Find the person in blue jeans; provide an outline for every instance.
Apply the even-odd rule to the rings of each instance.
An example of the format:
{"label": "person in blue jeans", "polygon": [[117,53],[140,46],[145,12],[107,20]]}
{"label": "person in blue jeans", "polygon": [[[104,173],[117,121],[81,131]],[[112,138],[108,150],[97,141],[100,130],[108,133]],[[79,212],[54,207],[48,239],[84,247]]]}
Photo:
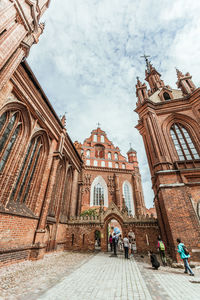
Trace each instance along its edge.
{"label": "person in blue jeans", "polygon": [[178,245],[178,250],[177,250],[180,255],[180,256],[184,263],[185,268],[185,272],[183,273],[188,273],[188,270],[190,274],[188,275],[194,276],[194,274],[190,267],[188,261],[188,257],[189,259],[190,255],[185,253],[184,246],[183,242],[182,244],[181,241],[178,237],[177,241]]}

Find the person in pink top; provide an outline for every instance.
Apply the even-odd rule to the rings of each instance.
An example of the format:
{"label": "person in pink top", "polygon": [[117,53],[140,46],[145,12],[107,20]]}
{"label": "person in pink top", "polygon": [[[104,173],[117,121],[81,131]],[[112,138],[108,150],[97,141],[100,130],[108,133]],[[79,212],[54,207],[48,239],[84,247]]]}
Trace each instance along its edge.
{"label": "person in pink top", "polygon": [[113,243],[112,239],[112,235],[110,234],[109,240],[111,252],[112,252],[112,243]]}

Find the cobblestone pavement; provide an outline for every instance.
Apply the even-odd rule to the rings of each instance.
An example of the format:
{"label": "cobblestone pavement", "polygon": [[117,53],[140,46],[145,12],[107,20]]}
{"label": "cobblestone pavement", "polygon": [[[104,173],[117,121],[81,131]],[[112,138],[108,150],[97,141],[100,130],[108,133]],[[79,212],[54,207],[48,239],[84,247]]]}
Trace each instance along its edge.
{"label": "cobblestone pavement", "polygon": [[[200,268],[195,270],[195,277],[191,277],[183,273],[184,269],[174,269],[167,267],[162,267],[157,271],[152,269],[150,265],[145,258],[137,257],[135,259],[125,260],[123,256],[112,257],[108,254],[101,253],[94,255],[64,252],[60,253],[47,255],[43,260],[35,262],[26,262],[8,267],[8,271],[3,270],[3,276],[0,269],[0,285],[4,284],[4,292],[1,299],[8,299],[31,300],[35,299],[42,300],[126,300],[143,300],[147,299],[158,300],[174,300],[178,299],[191,300],[200,300],[200,283],[192,283],[193,280],[200,281]],[[7,289],[5,294],[5,285],[10,286],[9,293]],[[12,277],[11,276],[13,270],[15,270]]]}
{"label": "cobblestone pavement", "polygon": [[130,300],[139,299],[143,300],[148,299],[162,300],[175,299],[191,299],[195,300],[200,299],[200,284],[191,283],[190,281],[191,277],[183,273],[183,270],[172,269],[168,267],[162,267],[157,271],[152,269],[149,264],[142,262],[136,262],[135,259],[125,260],[123,256],[121,255],[116,258],[100,253],[73,273],[71,274],[56,286],[51,289],[39,298],[41,300],[58,300],[62,299],[71,300]]}
{"label": "cobblestone pavement", "polygon": [[47,290],[59,282],[63,278],[75,270],[83,264],[93,257],[93,254],[77,253],[71,252],[53,252],[55,253],[46,254],[44,259],[36,261],[26,261],[11,265],[6,267],[0,268],[0,300],[25,300],[23,299],[32,300],[38,299],[39,295]]}

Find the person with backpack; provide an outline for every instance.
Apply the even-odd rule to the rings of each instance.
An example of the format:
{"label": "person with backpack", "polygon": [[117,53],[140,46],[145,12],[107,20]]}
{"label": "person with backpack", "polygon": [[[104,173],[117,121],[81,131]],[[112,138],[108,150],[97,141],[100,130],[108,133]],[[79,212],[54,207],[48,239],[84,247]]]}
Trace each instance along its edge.
{"label": "person with backpack", "polygon": [[188,275],[193,276],[194,276],[194,274],[190,267],[188,262],[188,258],[190,257],[189,253],[187,249],[183,243],[181,243],[181,239],[179,238],[177,239],[178,247],[177,245],[178,249],[179,250],[177,250],[180,255],[180,256],[184,263],[185,269],[184,273],[188,274],[188,270],[190,274]]}
{"label": "person with backpack", "polygon": [[157,247],[160,253],[161,260],[163,264],[163,266],[166,266],[167,264],[165,252],[165,245],[160,236],[158,238],[158,242]]}
{"label": "person with backpack", "polygon": [[115,257],[116,255],[117,257],[117,239],[115,231],[112,238],[113,249]]}

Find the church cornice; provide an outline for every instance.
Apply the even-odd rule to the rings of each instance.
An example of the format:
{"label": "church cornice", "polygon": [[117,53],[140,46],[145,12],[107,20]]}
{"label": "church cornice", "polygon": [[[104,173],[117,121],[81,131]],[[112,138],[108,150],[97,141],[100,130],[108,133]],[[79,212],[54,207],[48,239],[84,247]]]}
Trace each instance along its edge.
{"label": "church cornice", "polygon": [[113,168],[105,167],[88,166],[85,166],[85,170],[98,171],[102,172],[117,173],[133,174],[134,174],[134,170],[122,169]]}

